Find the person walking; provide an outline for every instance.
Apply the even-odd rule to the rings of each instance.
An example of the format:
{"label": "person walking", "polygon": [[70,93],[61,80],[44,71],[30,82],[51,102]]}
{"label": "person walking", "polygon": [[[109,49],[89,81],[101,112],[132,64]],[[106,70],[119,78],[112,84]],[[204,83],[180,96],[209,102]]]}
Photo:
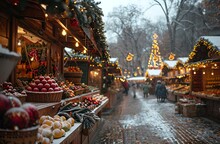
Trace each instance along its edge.
{"label": "person walking", "polygon": [[129,90],[129,86],[130,88],[128,81],[126,79],[122,84],[124,88],[124,92],[126,95],[127,97]]}
{"label": "person walking", "polygon": [[143,90],[144,98],[147,97],[148,97],[150,85],[149,86],[149,82],[146,82],[143,86]]}
{"label": "person walking", "polygon": [[133,97],[136,98],[136,84],[134,82],[132,85]]}
{"label": "person walking", "polygon": [[156,98],[157,96],[157,101],[160,102],[158,101],[165,102],[165,100],[167,96],[167,90],[165,86],[165,85],[164,81],[163,83],[159,80],[158,80],[156,85],[155,92]]}

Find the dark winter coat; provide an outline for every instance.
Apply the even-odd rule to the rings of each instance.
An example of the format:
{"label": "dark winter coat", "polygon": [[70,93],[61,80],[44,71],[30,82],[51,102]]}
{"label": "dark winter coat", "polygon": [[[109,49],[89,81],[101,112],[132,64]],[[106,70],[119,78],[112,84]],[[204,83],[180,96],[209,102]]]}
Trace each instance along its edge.
{"label": "dark winter coat", "polygon": [[167,97],[167,90],[165,86],[166,85],[161,84],[157,84],[155,90],[155,95],[161,97]]}

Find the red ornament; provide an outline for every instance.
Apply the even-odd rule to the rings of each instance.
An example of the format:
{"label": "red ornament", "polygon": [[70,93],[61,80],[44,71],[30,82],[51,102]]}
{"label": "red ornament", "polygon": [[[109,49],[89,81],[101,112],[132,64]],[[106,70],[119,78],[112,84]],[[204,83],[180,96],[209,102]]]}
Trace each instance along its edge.
{"label": "red ornament", "polygon": [[72,27],[76,27],[79,26],[79,22],[78,21],[76,18],[72,18],[71,20],[70,18],[70,24]]}
{"label": "red ornament", "polygon": [[15,6],[19,4],[20,0],[7,0],[10,4],[15,5]]}

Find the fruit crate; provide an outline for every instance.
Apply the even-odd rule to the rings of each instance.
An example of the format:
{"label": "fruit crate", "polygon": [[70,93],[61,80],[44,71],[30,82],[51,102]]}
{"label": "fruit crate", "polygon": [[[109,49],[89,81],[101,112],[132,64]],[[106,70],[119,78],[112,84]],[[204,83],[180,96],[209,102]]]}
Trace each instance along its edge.
{"label": "fruit crate", "polygon": [[29,102],[36,102],[43,103],[56,102],[60,102],[62,98],[63,90],[59,91],[51,92],[38,92],[26,91],[27,95],[26,101]]}
{"label": "fruit crate", "polygon": [[0,143],[3,144],[33,144],[35,143],[37,139],[37,135],[39,126],[36,126],[28,128],[24,129],[18,130],[0,129]]}

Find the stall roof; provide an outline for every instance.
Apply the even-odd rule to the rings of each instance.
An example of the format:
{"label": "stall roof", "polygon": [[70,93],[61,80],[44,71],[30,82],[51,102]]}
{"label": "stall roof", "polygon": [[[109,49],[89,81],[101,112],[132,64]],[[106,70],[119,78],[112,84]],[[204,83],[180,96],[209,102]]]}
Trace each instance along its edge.
{"label": "stall roof", "polygon": [[167,67],[172,69],[173,68],[175,67],[178,61],[176,60],[164,60],[164,65],[167,65]]}
{"label": "stall roof", "polygon": [[118,60],[118,58],[110,58],[110,62],[112,63],[116,63]]}
{"label": "stall roof", "polygon": [[176,59],[183,64],[185,64],[187,62],[188,58],[189,57],[180,57]]}
{"label": "stall roof", "polygon": [[129,81],[146,81],[146,77],[131,77],[126,79]]}
{"label": "stall roof", "polygon": [[206,61],[219,60],[220,58],[220,36],[201,36],[194,46],[193,51],[189,54],[189,58],[187,62],[188,65],[194,65],[196,63],[201,62],[206,63]]}
{"label": "stall roof", "polygon": [[214,47],[215,46],[216,46],[220,52],[220,36],[202,36],[199,38],[203,38],[206,39],[212,43]]}
{"label": "stall roof", "polygon": [[162,70],[160,69],[147,69],[147,73],[148,77],[155,76],[161,76],[161,74]]}

